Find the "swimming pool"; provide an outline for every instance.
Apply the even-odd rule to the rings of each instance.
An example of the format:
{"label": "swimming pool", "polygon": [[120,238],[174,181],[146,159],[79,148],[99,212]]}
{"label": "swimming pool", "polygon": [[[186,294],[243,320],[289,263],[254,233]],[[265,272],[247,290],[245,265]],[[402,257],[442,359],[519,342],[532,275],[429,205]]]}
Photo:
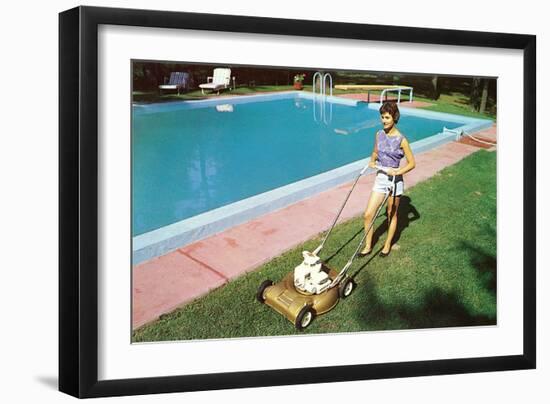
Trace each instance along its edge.
{"label": "swimming pool", "polygon": [[[177,244],[194,241],[220,229],[216,213],[231,217],[222,227],[248,220],[258,213],[265,213],[265,208],[259,210],[253,201],[266,199],[257,196],[272,195],[272,205],[275,209],[336,184],[348,177],[358,163],[364,164],[372,150],[375,132],[380,128],[378,106],[336,97],[317,98],[302,92],[290,92],[281,94],[133,106],[132,135],[132,234],[134,238],[134,252],[157,243],[160,240],[173,240],[168,245],[145,254],[134,254],[134,262],[165,252]],[[400,130],[413,145],[442,133],[444,128],[453,129],[473,124],[482,125],[488,121],[403,108],[404,102],[401,106]],[[319,176],[327,177],[323,186],[316,185],[306,192],[298,184],[306,185]],[[280,195],[284,188],[294,196],[281,203]],[[351,165],[346,175],[329,175]],[[194,235],[188,238],[181,237],[190,228],[194,228]]]}

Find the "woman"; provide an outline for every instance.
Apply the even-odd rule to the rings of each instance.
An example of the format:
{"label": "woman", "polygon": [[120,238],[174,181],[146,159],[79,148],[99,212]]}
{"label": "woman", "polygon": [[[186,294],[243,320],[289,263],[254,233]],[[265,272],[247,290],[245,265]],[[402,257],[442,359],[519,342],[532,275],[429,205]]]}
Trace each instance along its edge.
{"label": "woman", "polygon": [[[399,205],[400,197],[403,193],[404,189],[403,175],[415,168],[415,160],[408,141],[399,131],[396,125],[399,120],[400,114],[396,103],[386,101],[379,110],[384,130],[377,131],[374,147],[369,166],[375,169],[377,165],[384,168],[386,172],[379,170],[364,214],[364,221],[365,231],[368,231],[364,249],[360,252],[362,256],[369,254],[372,250],[373,226],[368,229],[377,211],[384,199],[387,188],[391,183],[391,176],[395,176],[395,196],[388,198],[387,210],[388,222],[388,234],[383,248],[380,253],[381,258],[388,256],[391,250],[392,242],[397,226],[397,212]],[[400,160],[405,156],[408,164],[400,168]]]}

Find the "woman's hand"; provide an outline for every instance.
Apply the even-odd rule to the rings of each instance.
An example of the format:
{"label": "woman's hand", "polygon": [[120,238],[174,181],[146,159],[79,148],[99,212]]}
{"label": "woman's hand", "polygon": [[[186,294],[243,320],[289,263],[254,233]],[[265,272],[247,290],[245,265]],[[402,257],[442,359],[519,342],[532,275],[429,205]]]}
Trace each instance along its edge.
{"label": "woman's hand", "polygon": [[387,174],[390,176],[393,176],[398,175],[398,170],[396,169],[390,168],[387,170]]}
{"label": "woman's hand", "polygon": [[371,160],[368,165],[371,168],[376,168],[376,163],[375,161],[371,159]]}

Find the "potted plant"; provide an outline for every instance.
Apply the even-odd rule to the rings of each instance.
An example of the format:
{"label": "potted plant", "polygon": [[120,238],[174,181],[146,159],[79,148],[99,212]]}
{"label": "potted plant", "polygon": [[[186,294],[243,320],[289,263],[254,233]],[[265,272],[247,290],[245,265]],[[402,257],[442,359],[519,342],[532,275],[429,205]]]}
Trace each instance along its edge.
{"label": "potted plant", "polygon": [[302,90],[303,88],[303,82],[305,78],[306,74],[304,73],[299,73],[301,74],[296,74],[294,77],[294,89],[298,90]]}

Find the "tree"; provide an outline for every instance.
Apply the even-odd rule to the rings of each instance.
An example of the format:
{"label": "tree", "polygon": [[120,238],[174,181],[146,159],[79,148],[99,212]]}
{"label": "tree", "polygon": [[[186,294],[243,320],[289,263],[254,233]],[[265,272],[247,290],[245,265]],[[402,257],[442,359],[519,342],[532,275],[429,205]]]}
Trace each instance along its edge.
{"label": "tree", "polygon": [[480,104],[479,111],[480,113],[484,113],[486,108],[488,95],[489,80],[484,78],[483,83],[483,89],[482,91]]}
{"label": "tree", "polygon": [[438,76],[436,75],[434,75],[431,80],[432,88],[432,97],[430,97],[434,100],[438,100],[440,96],[441,91],[440,86],[438,80]]}
{"label": "tree", "polygon": [[473,77],[472,80],[470,95],[470,105],[472,110],[474,111],[478,111],[480,103],[480,92],[481,94],[480,89],[481,79],[478,77]]}

